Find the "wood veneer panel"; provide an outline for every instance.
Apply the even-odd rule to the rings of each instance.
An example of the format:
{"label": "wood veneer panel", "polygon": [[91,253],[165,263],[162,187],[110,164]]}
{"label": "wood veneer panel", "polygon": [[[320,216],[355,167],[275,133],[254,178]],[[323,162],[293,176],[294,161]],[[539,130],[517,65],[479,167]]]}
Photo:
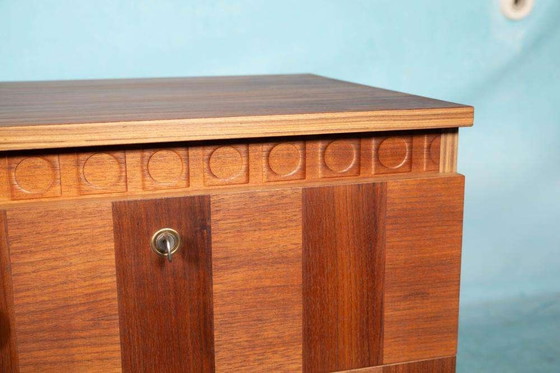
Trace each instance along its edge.
{"label": "wood veneer panel", "polygon": [[5,211],[0,211],[0,301],[0,371],[5,373],[18,372],[18,360],[16,342],[16,334],[14,318],[13,297],[12,281],[10,256],[7,237],[6,215]]}
{"label": "wood veneer panel", "polygon": [[[210,218],[210,196],[195,196],[182,198],[113,202],[113,210],[121,334],[122,360],[123,372],[210,372],[214,370],[211,267]],[[174,228],[181,236],[184,246],[174,255],[171,263],[151,251],[150,246],[151,237],[158,230],[165,227]]]}
{"label": "wood veneer panel", "polygon": [[212,197],[212,231],[216,370],[226,372],[249,372],[262,371],[289,372],[302,371],[302,343],[301,200],[301,189],[278,189],[272,191],[217,195]]}
{"label": "wood veneer panel", "polygon": [[458,316],[464,177],[460,175],[441,178],[408,180],[387,183],[386,258],[384,309],[384,339],[383,360],[385,364],[410,360],[418,360],[455,355],[456,351]]}
{"label": "wood veneer panel", "polygon": [[401,364],[395,364],[376,367],[372,367],[345,371],[345,372],[360,373],[455,373],[456,359],[455,357],[448,357],[444,358],[412,362]]}
{"label": "wood veneer panel", "polygon": [[381,364],[382,346],[382,318],[384,253],[385,183],[325,187],[304,189],[303,194],[303,257],[304,343],[303,348],[305,372],[325,372],[364,367]]}
{"label": "wood veneer panel", "polygon": [[340,133],[468,126],[472,125],[473,115],[472,107],[310,75],[278,75],[274,76],[253,76],[147,79],[36,82],[0,82],[0,150],[29,149],[219,139],[244,138],[331,133]]}
{"label": "wood veneer panel", "polygon": [[121,364],[117,299],[111,208],[111,204],[107,202],[75,203],[64,208],[55,205],[19,208],[8,212],[8,227],[12,272],[16,329],[20,368],[21,372],[39,371],[44,372],[119,372]]}

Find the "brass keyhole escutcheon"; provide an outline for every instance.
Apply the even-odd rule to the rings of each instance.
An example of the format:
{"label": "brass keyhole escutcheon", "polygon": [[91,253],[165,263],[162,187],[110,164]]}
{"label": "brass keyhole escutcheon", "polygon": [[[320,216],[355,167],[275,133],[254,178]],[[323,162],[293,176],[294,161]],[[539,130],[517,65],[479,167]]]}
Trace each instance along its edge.
{"label": "brass keyhole escutcheon", "polygon": [[176,230],[169,228],[163,228],[154,233],[151,240],[151,247],[154,252],[159,255],[167,258],[169,262],[171,262],[174,254],[179,250],[181,243],[181,239],[179,234]]}

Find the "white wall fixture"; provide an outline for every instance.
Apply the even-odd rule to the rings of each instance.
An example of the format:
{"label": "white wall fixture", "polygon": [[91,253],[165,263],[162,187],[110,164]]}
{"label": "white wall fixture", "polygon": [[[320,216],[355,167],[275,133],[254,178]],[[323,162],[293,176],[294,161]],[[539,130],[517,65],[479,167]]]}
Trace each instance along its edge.
{"label": "white wall fixture", "polygon": [[534,5],[535,0],[500,0],[502,13],[507,17],[513,20],[520,20],[528,16],[532,10]]}

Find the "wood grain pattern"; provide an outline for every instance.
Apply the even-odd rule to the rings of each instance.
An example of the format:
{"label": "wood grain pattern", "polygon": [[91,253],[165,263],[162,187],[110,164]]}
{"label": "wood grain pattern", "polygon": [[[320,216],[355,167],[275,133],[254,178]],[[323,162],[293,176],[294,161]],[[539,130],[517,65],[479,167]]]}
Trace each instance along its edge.
{"label": "wood grain pattern", "polygon": [[13,293],[10,254],[9,251],[7,231],[6,212],[0,211],[0,284],[0,372],[11,373],[19,373],[18,362],[15,322],[13,299]]}
{"label": "wood grain pattern", "polygon": [[455,373],[456,357],[446,357],[442,358],[429,360],[410,362],[402,364],[395,364],[359,369],[344,371],[347,373]]}
{"label": "wood grain pattern", "polygon": [[408,180],[387,183],[386,255],[385,276],[383,350],[383,364],[456,355],[458,313],[464,178],[459,175],[441,178]]}
{"label": "wood grain pattern", "polygon": [[[213,336],[210,219],[210,199],[207,195],[181,198],[115,202],[113,208],[120,323],[121,329],[122,364],[124,372],[214,372],[214,355]],[[151,237],[158,230],[165,227],[174,228],[181,236],[184,245],[174,256],[171,263],[151,251],[150,246]]]}
{"label": "wood grain pattern", "polygon": [[111,204],[106,202],[74,203],[70,206],[63,207],[56,204],[42,207],[23,207],[7,212],[12,271],[15,319],[20,367],[21,372],[119,372],[121,363],[112,223]]}
{"label": "wood grain pattern", "polygon": [[[438,172],[440,164],[441,130],[426,131],[392,132],[385,134],[362,134],[358,136],[344,136],[298,137],[299,142],[286,140],[238,142],[227,141],[197,144],[168,144],[156,147],[129,147],[125,149],[98,148],[93,151],[19,152],[4,159],[0,158],[0,200],[19,202],[29,200],[73,199],[99,195],[144,195],[172,191],[211,190],[236,187],[243,185],[288,184],[322,180],[353,179],[357,180],[386,175],[426,174]],[[31,192],[15,188],[15,178],[9,176],[20,162],[38,162],[46,167],[30,168],[27,176],[33,183],[46,185],[43,181],[48,180],[49,190],[38,188]],[[52,160],[52,168],[46,160]]]}
{"label": "wood grain pattern", "polygon": [[37,149],[69,147],[182,141],[361,132],[471,126],[473,119],[472,107],[310,75],[260,76],[110,80],[0,83],[0,150]]}
{"label": "wood grain pattern", "polygon": [[440,164],[439,168],[441,173],[453,173],[457,171],[458,145],[458,128],[452,129],[442,130],[441,141],[441,153]]}
{"label": "wood grain pattern", "polygon": [[304,301],[303,336],[304,372],[326,372],[377,365],[381,363],[382,353],[384,242],[385,194],[385,183],[303,189],[303,297]]}
{"label": "wood grain pattern", "polygon": [[269,191],[226,194],[212,197],[214,299],[216,370],[226,372],[291,372],[302,371],[302,328],[301,209],[301,189],[279,189]]}

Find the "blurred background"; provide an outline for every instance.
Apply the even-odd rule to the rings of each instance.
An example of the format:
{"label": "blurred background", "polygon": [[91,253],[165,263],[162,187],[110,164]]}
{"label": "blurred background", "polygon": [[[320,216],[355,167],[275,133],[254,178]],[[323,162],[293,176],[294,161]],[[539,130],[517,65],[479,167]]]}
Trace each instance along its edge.
{"label": "blurred background", "polygon": [[451,1],[447,0],[414,1],[376,0],[254,0],[192,1],[106,0],[86,1],[56,0],[0,0],[0,81],[297,73],[307,72],[476,106],[474,127],[460,130],[459,171],[467,175],[458,372],[560,372],[560,0],[536,0],[531,14],[518,22],[506,18],[500,9],[500,0]]}

